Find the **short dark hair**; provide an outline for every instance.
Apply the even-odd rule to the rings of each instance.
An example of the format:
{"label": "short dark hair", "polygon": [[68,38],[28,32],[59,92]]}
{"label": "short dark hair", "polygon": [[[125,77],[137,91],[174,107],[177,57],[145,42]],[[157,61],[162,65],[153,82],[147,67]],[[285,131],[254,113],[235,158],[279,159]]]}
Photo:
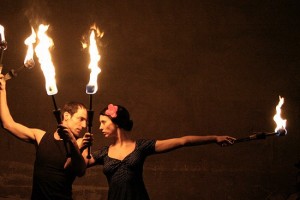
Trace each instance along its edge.
{"label": "short dark hair", "polygon": [[70,113],[71,117],[72,116],[77,112],[79,108],[87,109],[85,105],[79,102],[69,101],[71,102],[67,102],[63,107],[61,113],[62,116],[61,117],[63,121],[64,117],[64,113],[66,112]]}

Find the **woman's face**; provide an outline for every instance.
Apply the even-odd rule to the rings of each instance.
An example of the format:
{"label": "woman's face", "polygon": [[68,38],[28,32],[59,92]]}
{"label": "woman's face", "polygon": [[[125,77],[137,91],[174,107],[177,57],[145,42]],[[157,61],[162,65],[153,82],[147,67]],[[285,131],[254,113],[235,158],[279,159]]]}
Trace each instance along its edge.
{"label": "woman's face", "polygon": [[110,118],[104,115],[100,115],[99,119],[100,123],[100,127],[99,128],[101,132],[102,132],[105,137],[116,137],[116,133],[117,127],[111,120]]}

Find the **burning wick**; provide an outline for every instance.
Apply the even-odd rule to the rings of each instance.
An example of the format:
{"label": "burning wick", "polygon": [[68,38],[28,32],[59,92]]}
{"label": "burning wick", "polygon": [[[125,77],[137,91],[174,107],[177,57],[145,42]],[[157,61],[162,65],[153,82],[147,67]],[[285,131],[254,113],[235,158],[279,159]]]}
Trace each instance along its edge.
{"label": "burning wick", "polygon": [[4,28],[1,24],[0,26],[0,39],[1,43],[5,42]]}
{"label": "burning wick", "polygon": [[280,96],[279,97],[279,102],[277,106],[276,107],[276,113],[273,118],[273,119],[275,122],[277,126],[275,129],[275,132],[280,132],[278,133],[282,132],[282,129],[286,131],[285,132],[286,135],[287,133],[286,129],[285,129],[287,120],[283,119],[282,120],[281,113],[281,108],[284,102],[284,98]]}
{"label": "burning wick", "polygon": [[[101,70],[98,66],[98,62],[100,61],[101,57],[98,51],[96,39],[97,36],[101,36],[104,34],[101,34],[99,30],[94,26],[92,27],[91,28],[91,33],[89,39],[89,47],[90,59],[90,63],[88,67],[91,70],[89,83],[87,84],[86,89],[86,93],[89,94],[94,94],[97,92],[98,88],[97,81],[97,77]],[[88,44],[83,44],[83,47],[86,47],[87,45]]]}
{"label": "burning wick", "polygon": [[[90,63],[88,67],[91,70],[89,83],[87,84],[86,89],[86,93],[89,94],[89,100],[88,121],[88,132],[91,133],[92,129],[92,124],[94,112],[92,109],[92,95],[96,93],[98,89],[97,81],[97,77],[101,70],[98,66],[98,62],[100,61],[101,57],[98,51],[96,39],[96,37],[102,37],[103,35],[96,26],[96,25],[91,26],[91,31],[89,39],[89,47],[90,59]],[[88,153],[87,158],[89,159],[91,158],[90,151],[91,153],[91,148],[89,145],[88,149]],[[82,43],[84,49],[88,46],[87,43]]]}
{"label": "burning wick", "polygon": [[10,78],[16,77],[18,73],[24,69],[30,69],[34,67],[35,65],[35,63],[33,59],[34,52],[33,47],[33,43],[37,42],[36,41],[36,36],[35,32],[33,28],[30,29],[32,29],[32,33],[24,42],[28,47],[23,66],[22,66],[15,70],[13,69],[8,72],[5,76],[4,79],[7,80],[12,79]]}
{"label": "burning wick", "polygon": [[87,85],[86,88],[86,93],[89,94],[94,94],[95,88],[95,86],[93,85]]}
{"label": "burning wick", "polygon": [[49,25],[45,25],[41,24],[40,26],[39,24],[39,29],[37,34],[39,41],[35,49],[36,54],[40,63],[40,65],[44,75],[46,84],[45,85],[46,91],[48,95],[54,95],[58,92],[56,84],[55,75],[55,68],[51,58],[50,49],[54,44],[52,39],[45,33],[48,29]]}
{"label": "burning wick", "polygon": [[[41,24],[38,29],[37,36],[39,41],[35,49],[36,54],[45,78],[45,86],[47,94],[52,97],[52,100],[54,105],[54,109],[53,113],[57,121],[57,124],[60,125],[61,123],[61,116],[60,111],[57,107],[54,95],[58,93],[58,90],[56,85],[55,74],[55,68],[51,58],[50,49],[54,44],[53,41],[46,33],[48,29],[49,25],[45,25]],[[71,157],[70,148],[69,150],[68,144],[66,140],[63,140],[66,153],[66,157]]]}
{"label": "burning wick", "polygon": [[275,132],[276,136],[285,136],[287,134],[287,130],[282,128],[280,129],[279,129]]}
{"label": "burning wick", "polygon": [[266,132],[258,132],[254,134],[244,138],[240,138],[236,140],[235,139],[235,143],[243,142],[248,141],[259,139],[264,139],[268,136],[275,136],[273,135],[280,136],[284,136],[287,134],[286,125],[287,120],[282,119],[281,116],[281,106],[282,106],[284,102],[284,98],[283,98],[279,96],[279,102],[277,106],[276,107],[276,113],[273,118],[273,119],[276,123],[277,127],[275,128],[275,132],[270,133]]}
{"label": "burning wick", "polygon": [[4,51],[5,50],[7,49],[7,42],[5,41],[4,28],[1,24],[0,27],[0,55],[1,53],[0,58],[0,74],[2,70],[2,63]]}

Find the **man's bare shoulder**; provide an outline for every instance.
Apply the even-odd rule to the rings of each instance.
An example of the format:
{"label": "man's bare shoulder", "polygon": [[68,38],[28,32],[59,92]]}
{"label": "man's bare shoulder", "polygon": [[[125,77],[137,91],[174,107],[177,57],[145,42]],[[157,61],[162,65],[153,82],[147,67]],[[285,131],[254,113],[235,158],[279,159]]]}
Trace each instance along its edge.
{"label": "man's bare shoulder", "polygon": [[45,135],[46,131],[40,129],[34,128],[31,129],[33,133],[35,138],[35,142],[38,144],[39,144],[43,136]]}

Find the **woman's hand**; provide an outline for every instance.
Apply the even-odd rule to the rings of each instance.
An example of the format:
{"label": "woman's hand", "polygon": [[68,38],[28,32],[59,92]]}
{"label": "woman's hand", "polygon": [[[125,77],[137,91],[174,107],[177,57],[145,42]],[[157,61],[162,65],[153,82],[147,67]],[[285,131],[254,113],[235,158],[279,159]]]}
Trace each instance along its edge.
{"label": "woman's hand", "polygon": [[233,145],[235,140],[237,139],[230,136],[217,136],[216,141],[216,143],[223,147],[226,146]]}

